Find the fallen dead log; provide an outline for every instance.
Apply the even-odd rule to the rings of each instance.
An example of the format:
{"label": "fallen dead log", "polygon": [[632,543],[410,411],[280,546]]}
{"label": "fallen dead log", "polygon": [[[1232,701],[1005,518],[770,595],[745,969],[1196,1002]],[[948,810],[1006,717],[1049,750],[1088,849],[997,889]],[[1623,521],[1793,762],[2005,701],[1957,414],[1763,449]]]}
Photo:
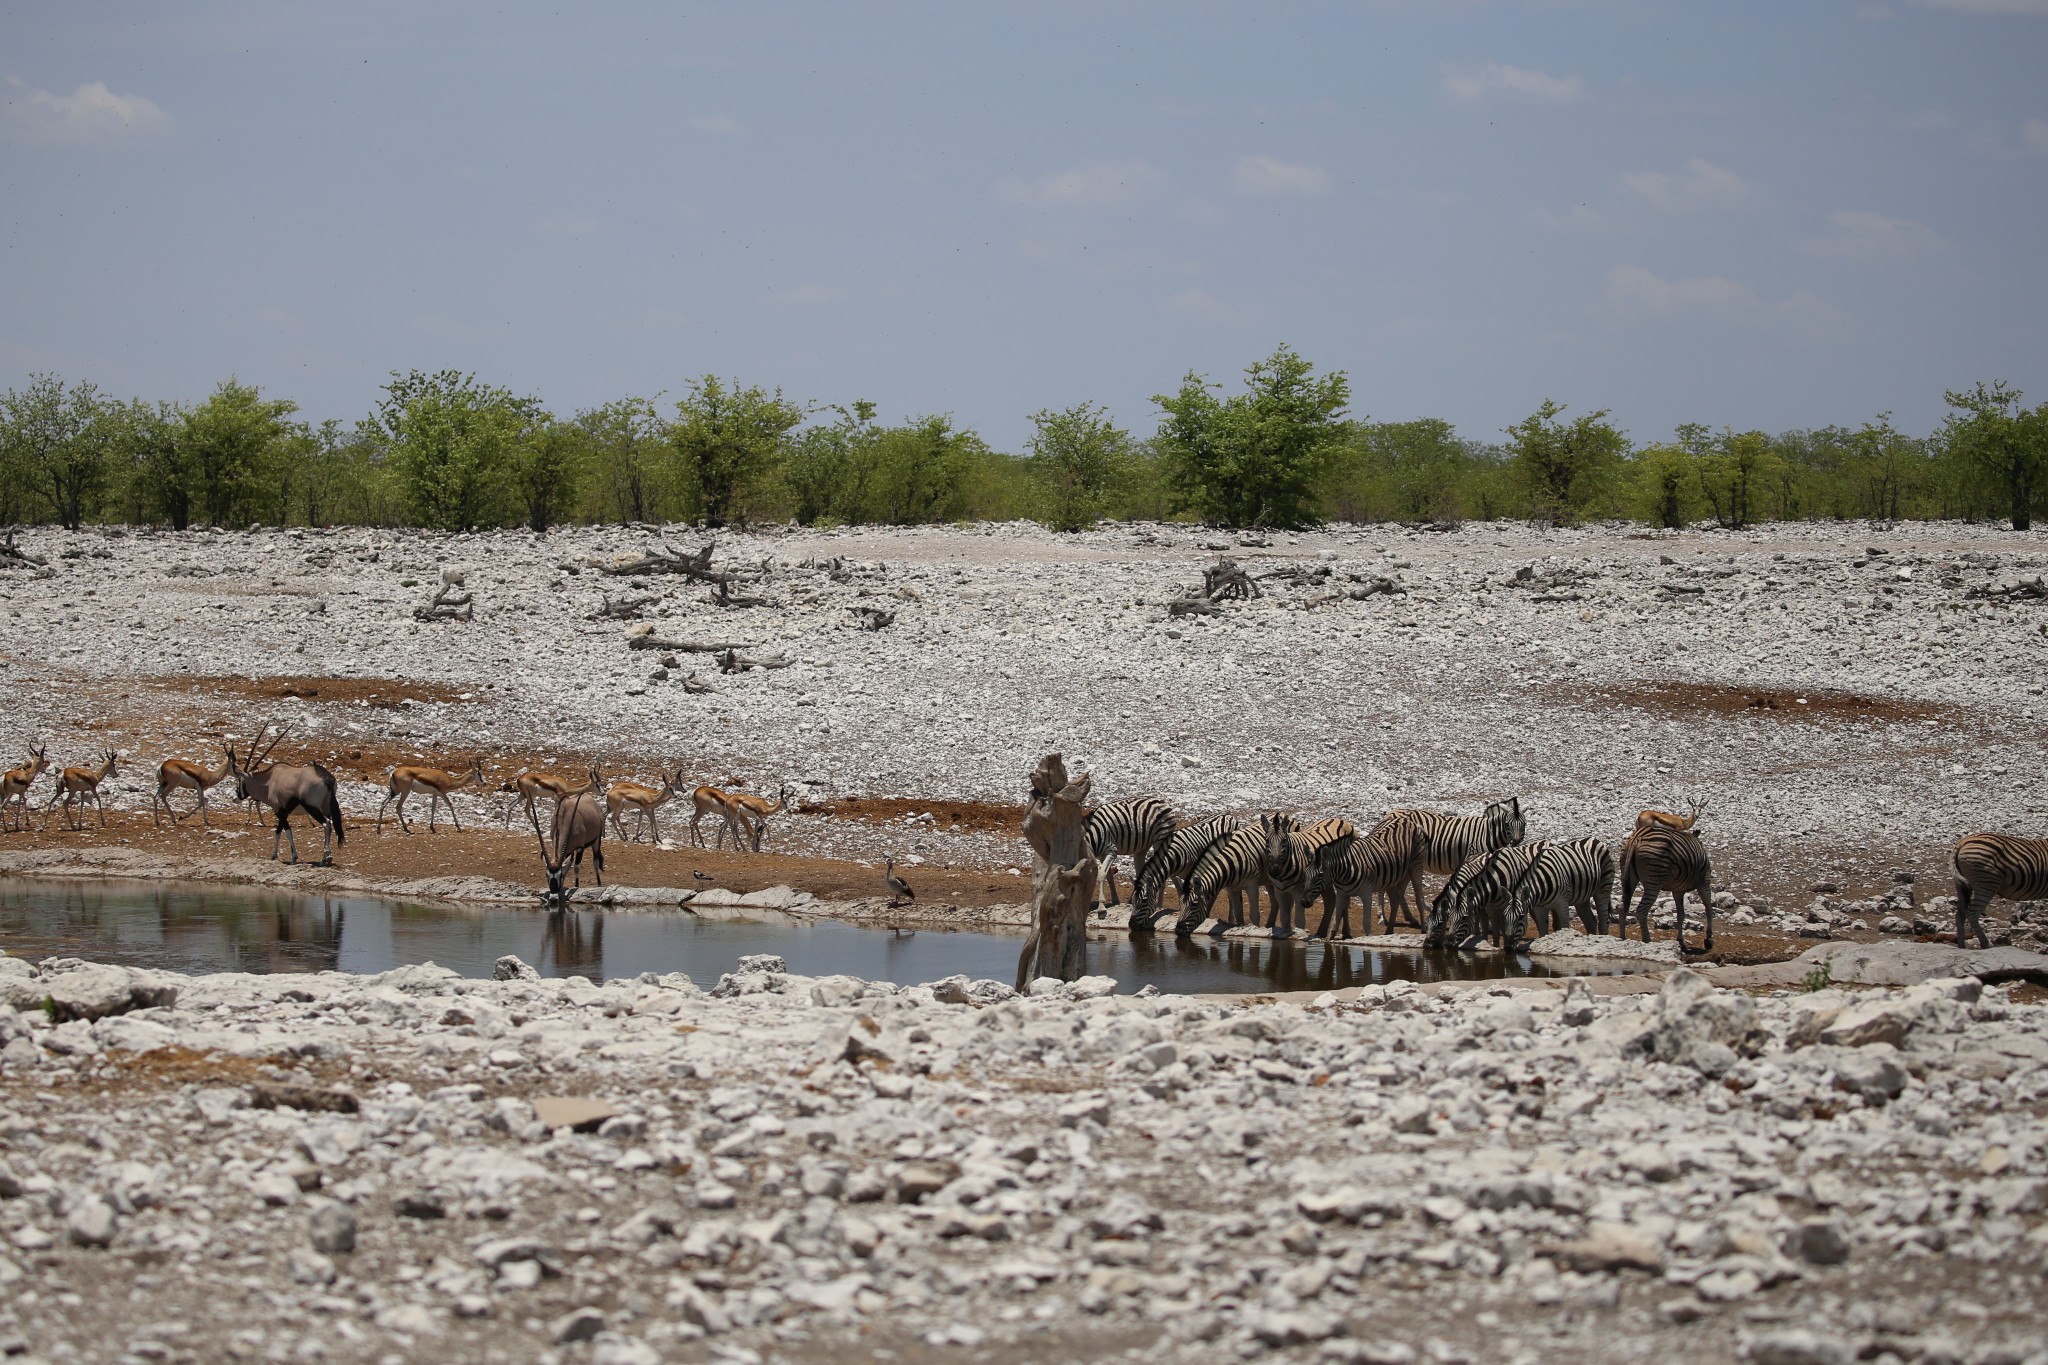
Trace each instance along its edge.
{"label": "fallen dead log", "polygon": [[660,605],[664,599],[658,594],[648,594],[636,597],[628,595],[615,602],[606,593],[603,597],[603,605],[585,619],[637,619],[642,611]]}
{"label": "fallen dead log", "polygon": [[4,543],[0,543],[0,560],[40,567],[47,567],[47,559],[20,549],[15,542],[16,528],[9,527]]}
{"label": "fallen dead log", "polygon": [[1216,616],[1222,614],[1222,609],[1213,602],[1201,597],[1193,597],[1172,600],[1166,603],[1170,616],[1177,617],[1189,615]]}
{"label": "fallen dead log", "polygon": [[850,609],[860,628],[869,631],[878,631],[892,624],[896,617],[896,612],[872,607],[857,606]]}
{"label": "fallen dead log", "polygon": [[2039,577],[2029,580],[2024,580],[1992,586],[1985,586],[1972,589],[1967,595],[1970,599],[2010,601],[2048,599],[2048,582]]}
{"label": "fallen dead log", "polygon": [[734,650],[728,650],[719,656],[720,671],[728,674],[742,672],[756,668],[768,670],[785,668],[797,661],[784,655],[749,656],[740,654]]}
{"label": "fallen dead log", "polygon": [[1203,571],[1202,596],[1212,601],[1228,598],[1244,599],[1262,597],[1263,592],[1247,572],[1233,560],[1224,557]]}
{"label": "fallen dead log", "polygon": [[676,640],[657,635],[650,629],[628,637],[627,644],[630,649],[639,650],[659,649],[685,653],[716,654],[730,651],[754,648],[750,642],[707,642]]}

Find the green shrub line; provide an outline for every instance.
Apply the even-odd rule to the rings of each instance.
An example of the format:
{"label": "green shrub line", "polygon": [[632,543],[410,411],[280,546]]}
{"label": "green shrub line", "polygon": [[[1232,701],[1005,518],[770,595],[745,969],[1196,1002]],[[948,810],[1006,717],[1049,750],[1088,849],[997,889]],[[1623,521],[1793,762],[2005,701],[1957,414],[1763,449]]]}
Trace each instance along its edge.
{"label": "green shrub line", "polygon": [[1325,373],[1285,345],[1247,368],[1237,391],[1190,372],[1175,393],[1156,395],[1157,429],[1145,437],[1119,428],[1095,402],[1036,412],[1023,453],[1001,453],[946,413],[883,422],[873,401],[818,405],[711,375],[688,382],[677,399],[626,397],[560,417],[540,402],[455,371],[393,373],[370,412],[355,423],[299,420],[297,405],[230,378],[197,405],[106,396],[96,385],[41,373],[0,400],[0,525],[353,525],[461,530],[622,523],[900,525],[1029,520],[1072,531],[1106,521],[1185,521],[1232,528],[1297,528],[1329,522],[1626,521],[1670,528],[1811,520],[2001,520],[2023,530],[2048,509],[2048,403],[2028,409],[2003,380],[1944,392],[1950,415],[1926,437],[1898,432],[1886,412],[1860,424],[1770,433],[1684,423],[1668,439],[1636,444],[1601,409],[1573,411],[1551,399],[1490,442],[1464,437],[1442,418],[1382,422],[1351,413],[1348,375]]}

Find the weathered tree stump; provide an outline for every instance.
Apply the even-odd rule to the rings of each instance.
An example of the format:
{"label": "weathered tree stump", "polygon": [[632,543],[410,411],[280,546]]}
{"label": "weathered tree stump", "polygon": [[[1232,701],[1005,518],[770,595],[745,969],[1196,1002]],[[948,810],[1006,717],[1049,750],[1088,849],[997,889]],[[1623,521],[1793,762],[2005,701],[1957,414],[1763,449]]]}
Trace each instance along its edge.
{"label": "weathered tree stump", "polygon": [[1086,845],[1084,826],[1091,779],[1085,775],[1070,783],[1061,754],[1048,754],[1031,775],[1031,797],[1021,829],[1034,854],[1033,888],[1036,929],[1020,956],[1016,987],[1022,993],[1038,975],[1073,982],[1085,973],[1085,931],[1088,909],[1095,899],[1100,866]]}

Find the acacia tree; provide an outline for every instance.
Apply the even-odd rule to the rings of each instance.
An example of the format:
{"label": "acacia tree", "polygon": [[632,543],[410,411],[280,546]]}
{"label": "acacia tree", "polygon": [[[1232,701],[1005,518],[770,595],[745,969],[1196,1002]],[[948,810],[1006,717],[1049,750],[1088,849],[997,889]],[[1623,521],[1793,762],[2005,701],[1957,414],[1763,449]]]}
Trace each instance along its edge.
{"label": "acacia tree", "polygon": [[1726,528],[1739,529],[1749,526],[1756,518],[1756,500],[1774,469],[1769,437],[1759,431],[1737,433],[1726,430],[1706,444],[1704,452],[1697,457],[1700,483],[1718,521]]}
{"label": "acacia tree", "polygon": [[1322,482],[1344,436],[1342,417],[1349,401],[1348,378],[1341,370],[1317,379],[1312,364],[1283,343],[1272,355],[1246,368],[1246,392],[1222,399],[1205,379],[1190,371],[1176,394],[1153,396],[1162,413],[1156,441],[1179,500],[1206,520],[1228,526],[1302,526],[1315,520]]}
{"label": "acacia tree", "polygon": [[1105,408],[1086,402],[1058,411],[1043,409],[1030,417],[1035,430],[1027,445],[1033,457],[1032,472],[1045,492],[1048,508],[1046,524],[1056,531],[1073,531],[1091,525],[1102,517],[1131,460],[1129,434],[1112,423]]}
{"label": "acacia tree", "polygon": [[833,405],[838,420],[804,429],[790,444],[784,463],[784,483],[794,503],[793,516],[802,525],[814,525],[827,518],[850,523],[862,519],[868,496],[868,486],[875,467],[874,449],[881,431],[874,421],[878,405],[868,400],[856,400],[851,406]]}
{"label": "acacia tree", "polygon": [[505,389],[479,384],[474,376],[448,369],[429,375],[416,370],[403,375],[394,371],[375,418],[417,524],[448,530],[468,530],[495,519],[504,491],[504,477],[520,441],[538,417],[537,401],[518,397]]}
{"label": "acacia tree", "polygon": [[584,434],[587,460],[586,483],[598,514],[605,520],[643,523],[664,520],[670,509],[672,481],[666,468],[671,453],[666,441],[664,422],[652,400],[628,396],[578,413],[572,421]]}
{"label": "acacia tree", "polygon": [[298,405],[286,399],[263,400],[258,389],[232,378],[222,383],[204,403],[188,412],[180,439],[182,461],[192,480],[192,491],[205,518],[216,525],[239,526],[257,518],[258,499],[268,497],[285,458],[287,444],[301,429],[289,420]]}
{"label": "acacia tree", "polygon": [[168,521],[174,530],[183,531],[189,527],[192,513],[194,480],[184,438],[189,414],[173,403],[138,399],[126,404],[121,415],[121,443],[129,472],[130,500],[139,516],[144,514]]}
{"label": "acacia tree", "polygon": [[2000,380],[1988,385],[1979,380],[1971,389],[1945,392],[1945,400],[1954,409],[1945,428],[1949,450],[2001,493],[2014,530],[2030,530],[2034,506],[2044,467],[2048,467],[2048,404],[2029,413],[2021,405],[2022,393]]}
{"label": "acacia tree", "polygon": [[708,526],[723,527],[734,517],[744,496],[776,465],[785,435],[803,421],[804,409],[784,399],[779,388],[771,393],[759,387],[744,388],[709,375],[691,384],[688,396],[677,403],[677,416],[669,431],[669,440],[684,473],[695,489],[700,513]]}
{"label": "acacia tree", "polygon": [[27,392],[10,389],[0,404],[0,445],[13,472],[47,503],[52,513],[67,529],[77,529],[103,490],[119,428],[120,406],[102,399],[96,386],[88,382],[69,386],[51,373],[33,375]]}
{"label": "acacia tree", "polygon": [[864,452],[870,457],[863,508],[865,518],[895,525],[919,524],[954,519],[964,511],[967,479],[977,462],[988,457],[988,447],[973,430],[955,430],[949,416],[925,415],[898,426],[880,428]]}
{"label": "acacia tree", "polygon": [[1532,515],[1543,521],[1570,522],[1582,516],[1606,488],[1607,481],[1627,451],[1626,437],[1606,420],[1606,409],[1583,414],[1567,423],[1558,420],[1566,408],[1546,398],[1536,413],[1506,430],[1512,453],[1512,462],[1529,495]]}
{"label": "acacia tree", "polygon": [[587,461],[588,434],[578,426],[559,423],[544,412],[518,443],[513,458],[512,483],[529,527],[541,535],[560,519],[573,498]]}

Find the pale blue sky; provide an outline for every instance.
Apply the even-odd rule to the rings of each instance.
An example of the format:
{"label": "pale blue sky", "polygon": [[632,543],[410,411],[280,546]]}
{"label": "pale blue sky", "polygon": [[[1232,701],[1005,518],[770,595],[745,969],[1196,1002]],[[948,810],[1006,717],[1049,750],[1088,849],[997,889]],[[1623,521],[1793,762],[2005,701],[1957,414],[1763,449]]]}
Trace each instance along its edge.
{"label": "pale blue sky", "polygon": [[1385,420],[1437,415],[1486,440],[1548,398],[1606,408],[1640,441],[1688,420],[1775,430],[1893,413],[1912,432],[1939,422],[1942,388],[1999,377],[2048,397],[2048,0],[1851,3],[1509,3],[1119,4],[413,5],[7,4],[0,27],[0,387],[47,369],[127,395],[195,399],[232,373],[321,417],[362,415],[390,369],[455,367],[541,398],[560,412],[715,372],[826,403],[874,398],[888,417],[939,410],[1017,450],[1035,408],[1098,400],[1141,433],[1155,425],[1150,399],[1191,368],[1227,379],[1283,341],[1353,379],[1354,411]]}

